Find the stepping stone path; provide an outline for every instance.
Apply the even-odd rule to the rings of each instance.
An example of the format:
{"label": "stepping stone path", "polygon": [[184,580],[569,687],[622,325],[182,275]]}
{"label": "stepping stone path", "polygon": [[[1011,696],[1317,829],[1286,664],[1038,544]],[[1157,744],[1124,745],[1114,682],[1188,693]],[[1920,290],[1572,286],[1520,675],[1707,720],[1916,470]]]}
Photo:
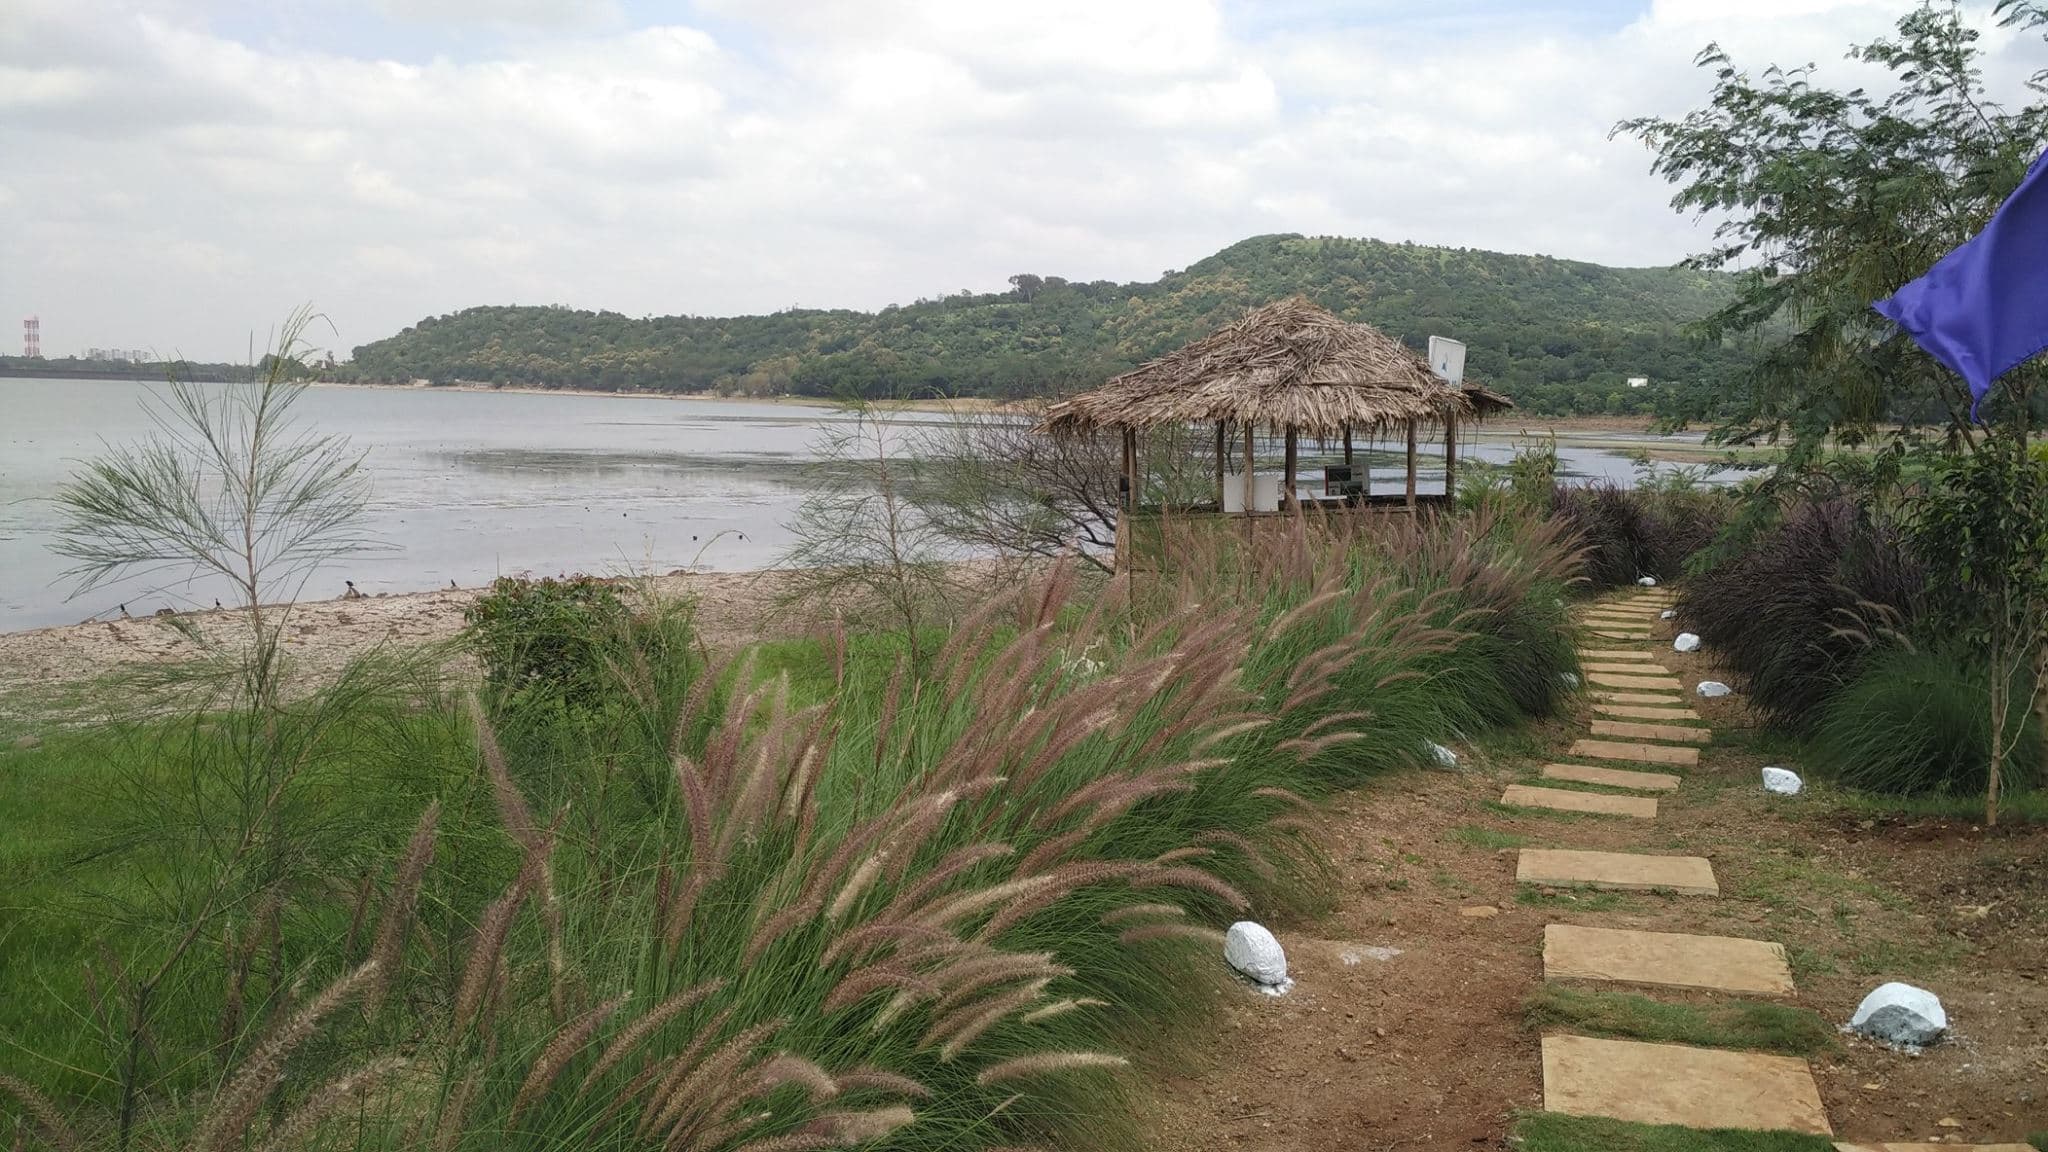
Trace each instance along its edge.
{"label": "stepping stone path", "polygon": [[1677,747],[1635,742],[1621,742],[1581,738],[1570,747],[1569,754],[1576,757],[1686,766],[1697,766],[1699,750],[1693,747]]}
{"label": "stepping stone path", "polygon": [[1657,816],[1657,800],[1649,798],[1557,789],[1514,784],[1507,787],[1500,802],[1509,806],[1542,808],[1559,811],[1623,816],[1652,819]]}
{"label": "stepping stone path", "polygon": [[1590,722],[1589,729],[1594,735],[1625,737],[1637,739],[1697,744],[1710,743],[1712,734],[1709,728],[1597,719]]}
{"label": "stepping stone path", "polygon": [[1691,709],[1682,707],[1665,707],[1619,704],[1596,703],[1592,709],[1600,714],[1640,719],[1700,721],[1701,717]]}
{"label": "stepping stone path", "polygon": [[1520,882],[1553,887],[1587,887],[1617,890],[1667,890],[1684,895],[1718,896],[1719,888],[1709,861],[1698,857],[1643,855],[1590,851],[1521,848],[1516,879]]}
{"label": "stepping stone path", "polygon": [[1555,763],[1544,765],[1542,776],[1546,779],[1650,791],[1676,791],[1680,785],[1680,777],[1672,774],[1645,772],[1585,765]]}
{"label": "stepping stone path", "polygon": [[[1578,615],[1583,642],[1578,655],[1595,714],[1562,761],[1541,766],[1542,786],[1514,783],[1500,802],[1526,809],[1617,814],[1655,820],[1660,806],[1656,798],[1546,786],[1579,784],[1682,796],[1683,777],[1675,772],[1637,770],[1614,763],[1693,769],[1713,735],[1684,694],[1687,686],[1645,650],[1611,643],[1617,640],[1650,641],[1662,610],[1673,605],[1671,593],[1661,589],[1629,589]],[[1794,1131],[1831,1137],[1833,1133],[1806,1061],[1777,1055],[1555,1034],[1542,1038],[1544,1106],[1547,1111],[1657,1125]],[[1782,946],[1771,941],[1552,923],[1544,931],[1544,978],[1700,989],[1743,995],[1791,996],[1796,991]],[[1519,851],[1517,881],[1533,885],[1669,891],[1682,896],[1719,896],[1712,864],[1705,858],[1577,850],[1560,846]],[[1962,1145],[1841,1144],[1838,1152],[1916,1152]],[[2002,1152],[2023,1152],[2024,1146],[1986,1146]]]}
{"label": "stepping stone path", "polygon": [[1546,979],[1580,979],[1668,985],[1731,992],[1783,996],[1795,991],[1784,948],[1774,943],[1746,939],[1549,924],[1544,933],[1544,962]]}
{"label": "stepping stone path", "polygon": [[1554,1034],[1542,1039],[1544,1110],[1572,1115],[1602,1117],[1637,1123],[1704,1128],[1787,1130],[1824,1136],[1833,1135],[1808,1064],[1792,1057]]}

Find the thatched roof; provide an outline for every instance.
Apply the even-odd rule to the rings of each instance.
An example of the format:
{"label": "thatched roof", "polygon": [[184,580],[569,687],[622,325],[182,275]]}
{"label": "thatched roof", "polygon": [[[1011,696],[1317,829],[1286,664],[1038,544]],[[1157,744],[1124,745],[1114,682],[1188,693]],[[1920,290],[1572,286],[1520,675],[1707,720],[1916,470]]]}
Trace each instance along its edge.
{"label": "thatched roof", "polygon": [[1255,310],[1236,322],[1088,392],[1050,404],[1038,430],[1055,434],[1084,434],[1096,431],[1229,421],[1277,430],[1291,427],[1308,436],[1334,439],[1348,428],[1367,434],[1414,421],[1438,426],[1453,414],[1462,421],[1488,416],[1514,407],[1506,398],[1474,384],[1452,389],[1434,374],[1425,358],[1371,326],[1346,323],[1299,295]]}

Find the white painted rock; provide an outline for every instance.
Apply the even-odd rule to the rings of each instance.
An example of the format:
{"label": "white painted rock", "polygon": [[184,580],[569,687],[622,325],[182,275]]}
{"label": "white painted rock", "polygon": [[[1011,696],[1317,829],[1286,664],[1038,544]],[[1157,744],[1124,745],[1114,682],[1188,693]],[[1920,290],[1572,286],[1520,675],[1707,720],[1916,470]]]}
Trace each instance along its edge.
{"label": "white painted rock", "polygon": [[1727,685],[1718,681],[1707,680],[1698,682],[1696,689],[1697,693],[1703,697],[1714,698],[1722,697],[1732,694],[1732,689]]}
{"label": "white painted rock", "polygon": [[1458,758],[1454,750],[1431,741],[1428,745],[1432,758],[1439,767],[1448,768],[1455,768],[1458,764]]}
{"label": "white painted rock", "polygon": [[1675,638],[1673,647],[1677,652],[1684,653],[1695,652],[1701,645],[1701,638],[1695,634],[1688,632],[1682,632]]}
{"label": "white painted rock", "polygon": [[1675,609],[1667,609],[1660,613],[1660,620],[1671,620],[1676,618],[1677,614]]}
{"label": "white painted rock", "polygon": [[1803,785],[1801,778],[1794,772],[1780,767],[1766,767],[1762,769],[1762,786],[1768,791],[1784,795],[1795,795],[1801,792]]}
{"label": "white painted rock", "polygon": [[1231,925],[1226,933],[1224,952],[1226,962],[1270,995],[1284,995],[1293,985],[1287,974],[1287,965],[1283,947],[1269,931],[1255,922],[1241,921]]}
{"label": "white painted rock", "polygon": [[1915,1050],[1937,1042],[1947,1030],[1946,1014],[1938,998],[1930,992],[1904,983],[1892,982],[1878,987],[1859,1004],[1848,1026],[1850,1030],[1887,1044],[1911,1050]]}
{"label": "white painted rock", "polygon": [[1656,579],[1649,576],[1643,576],[1637,581],[1638,585],[1645,587],[1653,587],[1657,585]]}

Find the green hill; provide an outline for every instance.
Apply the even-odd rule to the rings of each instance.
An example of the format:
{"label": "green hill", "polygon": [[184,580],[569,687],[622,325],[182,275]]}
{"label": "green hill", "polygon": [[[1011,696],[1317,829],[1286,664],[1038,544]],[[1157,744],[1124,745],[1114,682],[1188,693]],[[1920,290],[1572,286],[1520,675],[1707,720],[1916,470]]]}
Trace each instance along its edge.
{"label": "green hill", "polygon": [[[1261,303],[1300,292],[1346,318],[1374,324],[1420,350],[1432,333],[1468,343],[1468,375],[1505,391],[1530,411],[1559,414],[1643,412],[1680,390],[1715,387],[1739,361],[1733,350],[1696,346],[1680,329],[1728,297],[1728,278],[1680,268],[1621,269],[1549,258],[1348,239],[1273,235],[1249,239],[1150,283],[1070,282],[1053,276],[1019,275],[1008,293],[958,295],[870,312],[798,309],[764,316],[632,318],[556,307],[481,307],[423,321],[395,336],[354,349],[353,376],[368,381],[466,381],[615,390],[720,391],[738,394],[1020,396],[1083,388],[1162,353]],[[1630,376],[1649,377],[1653,388],[1627,389]]]}

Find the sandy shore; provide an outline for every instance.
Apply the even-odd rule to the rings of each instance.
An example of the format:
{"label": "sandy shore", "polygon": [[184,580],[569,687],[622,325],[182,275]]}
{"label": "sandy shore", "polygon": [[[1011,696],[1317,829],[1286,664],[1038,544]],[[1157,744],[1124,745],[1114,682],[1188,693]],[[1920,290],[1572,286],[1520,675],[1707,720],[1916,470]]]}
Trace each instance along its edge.
{"label": "sandy shore", "polygon": [[[0,715],[37,708],[108,675],[196,661],[212,650],[234,650],[246,642],[247,614],[237,609],[105,621],[0,634]],[[464,627],[464,611],[484,589],[467,588],[346,600],[304,601],[288,606],[285,647],[296,672],[316,683],[361,656],[383,647],[413,648],[453,639]],[[649,578],[634,583],[656,595],[690,599],[697,605],[699,630],[708,644],[723,646],[807,628],[806,613],[782,606],[795,587],[788,571],[695,573]]]}
{"label": "sandy shore", "polygon": [[[477,382],[460,382],[443,385],[316,381],[309,386],[319,388],[403,391],[572,396],[612,399],[671,400],[683,402],[749,404],[814,408],[836,408],[840,404],[832,398],[794,395],[755,396],[733,396],[707,392],[620,391],[516,385],[501,386]],[[1013,402],[971,397],[934,399],[880,400],[873,402],[875,408],[886,411],[934,412],[1000,411],[1012,406]]]}

